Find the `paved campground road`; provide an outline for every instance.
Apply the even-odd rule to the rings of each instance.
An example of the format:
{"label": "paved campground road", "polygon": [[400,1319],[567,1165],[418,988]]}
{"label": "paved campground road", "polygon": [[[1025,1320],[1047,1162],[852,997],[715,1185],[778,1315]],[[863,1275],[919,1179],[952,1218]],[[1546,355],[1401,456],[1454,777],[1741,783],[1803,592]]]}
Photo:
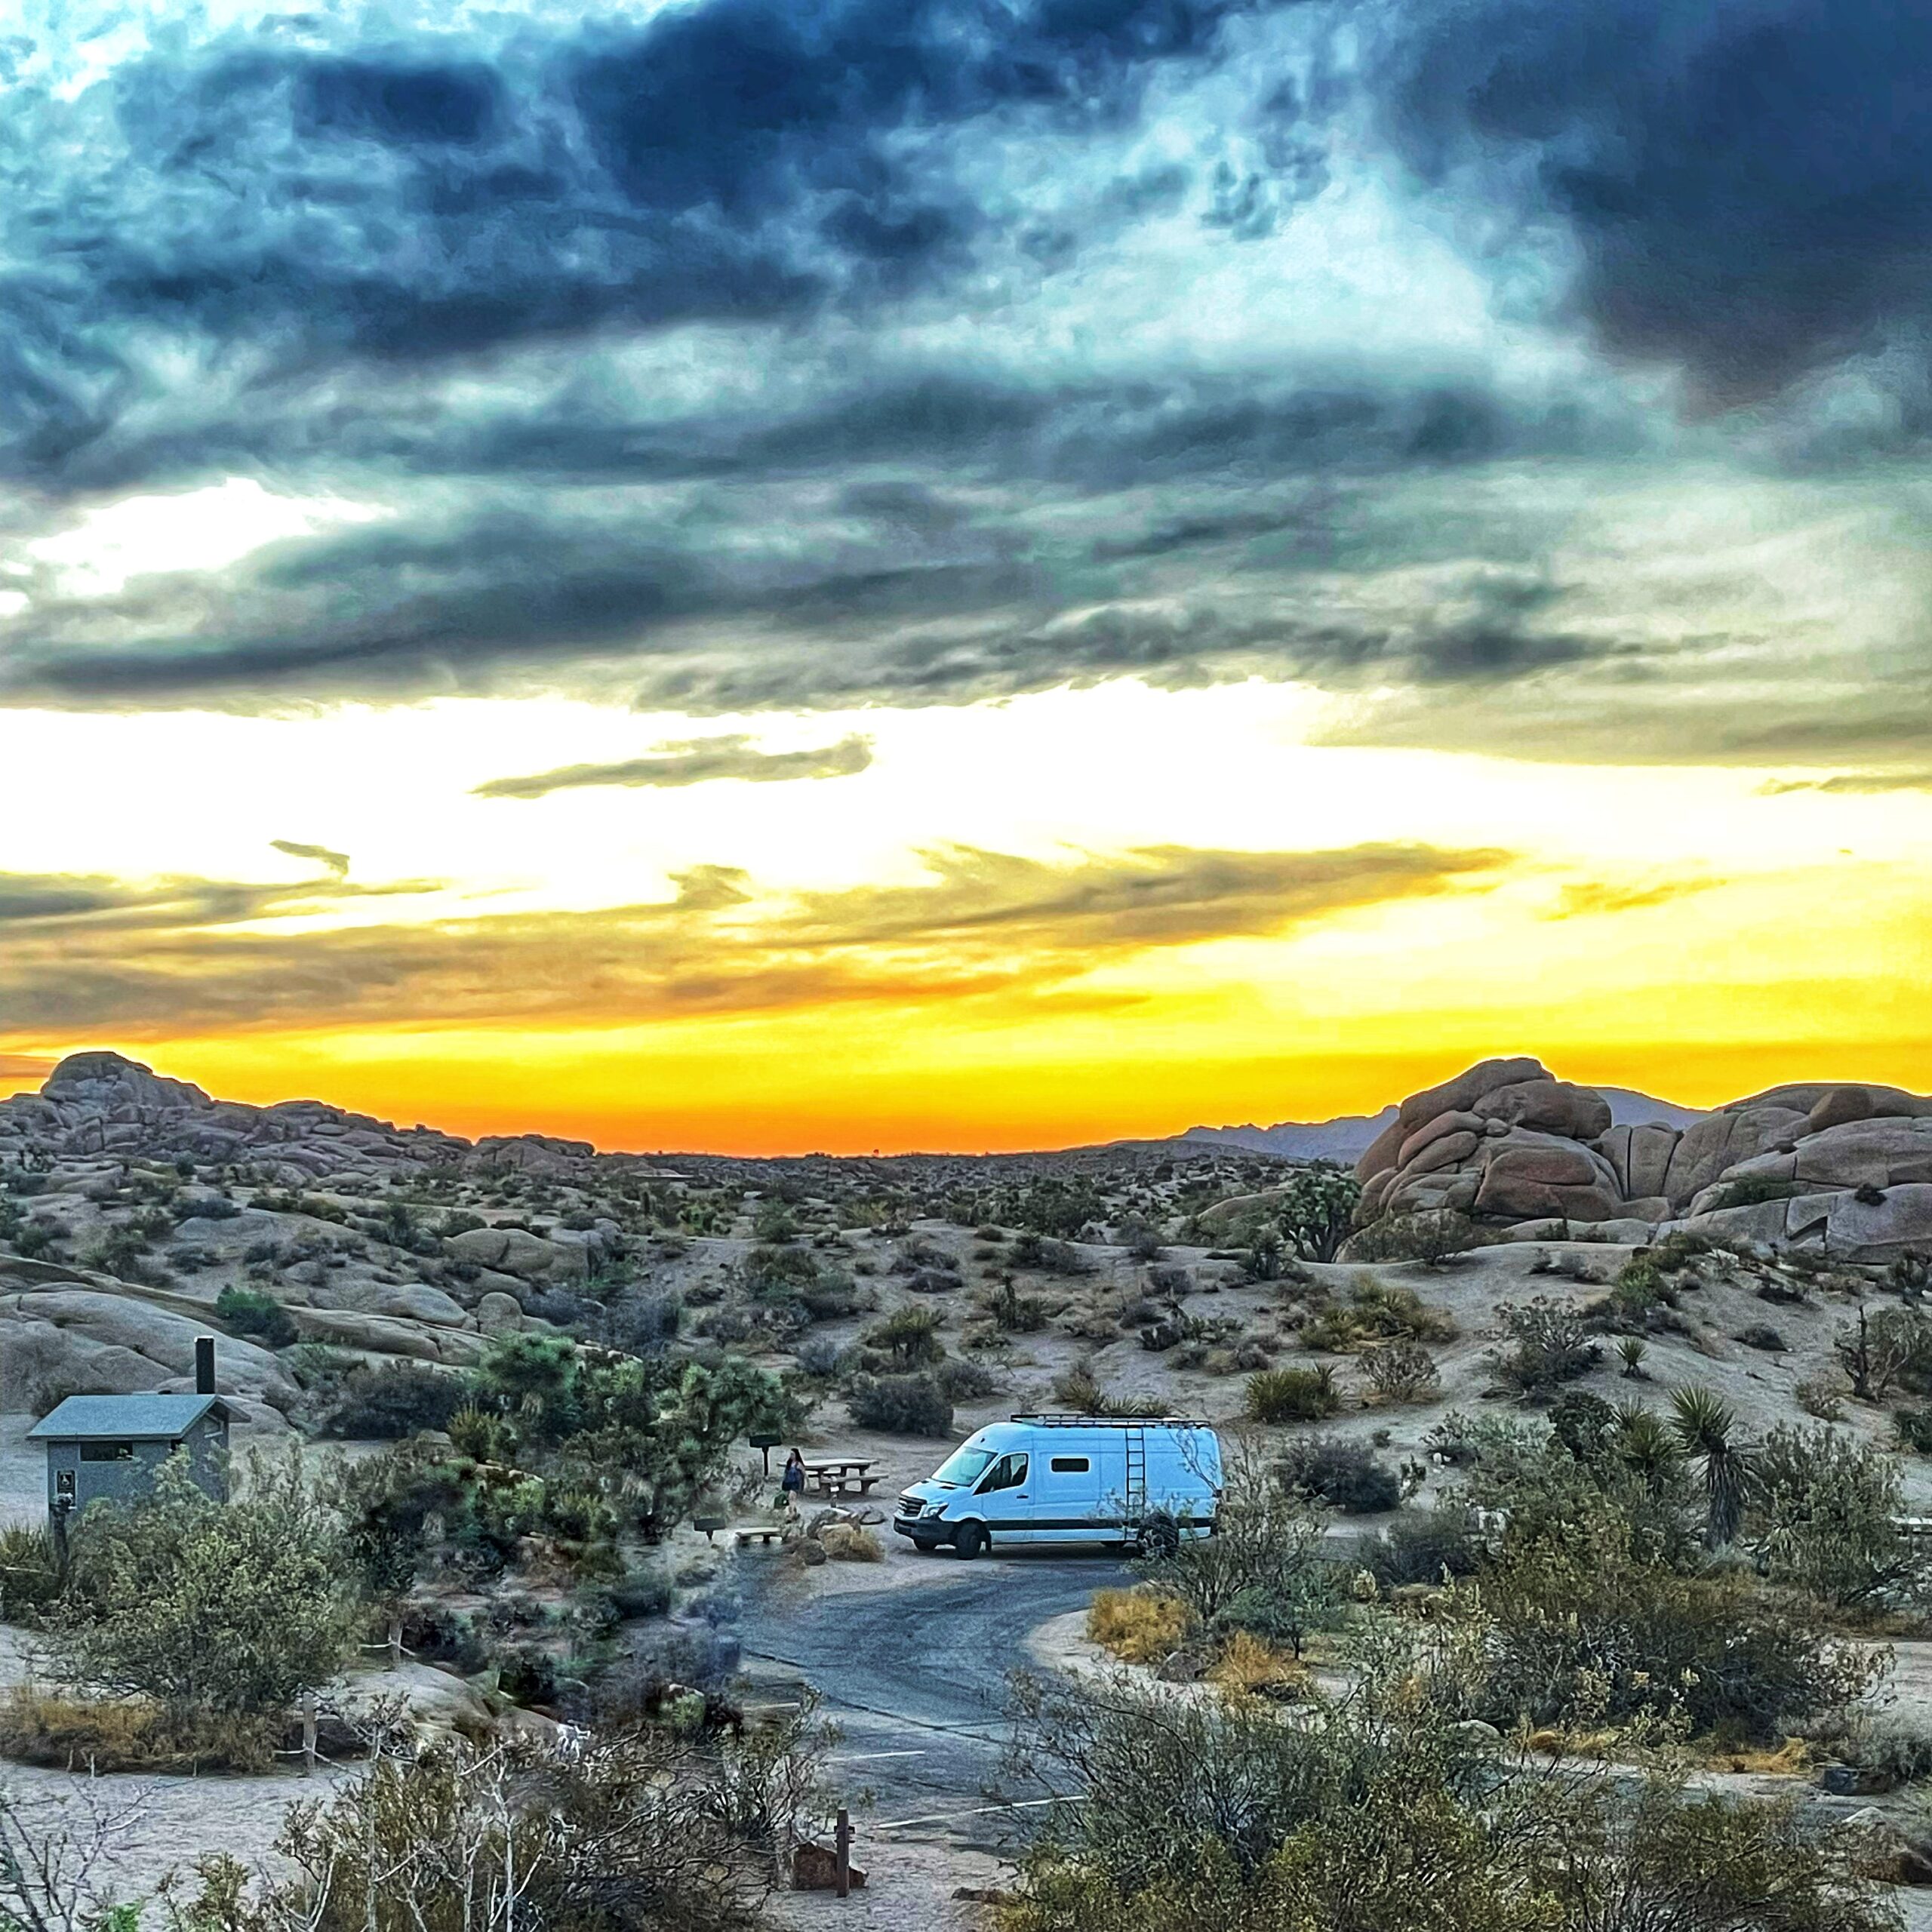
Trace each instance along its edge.
{"label": "paved campground road", "polygon": [[754,1697],[778,1698],[801,1679],[818,1692],[823,1713],[842,1730],[830,1766],[833,1788],[857,1811],[863,1832],[897,1832],[995,1850],[1008,1847],[1023,1831],[1028,1814],[999,1801],[1010,1673],[1026,1665],[1026,1637],[1045,1620],[1084,1607],[1094,1590],[1132,1580],[1113,1558],[1030,1551],[964,1562],[943,1553],[929,1559],[951,1574],[870,1591],[814,1591],[771,1571],[748,1587],[740,1633]]}

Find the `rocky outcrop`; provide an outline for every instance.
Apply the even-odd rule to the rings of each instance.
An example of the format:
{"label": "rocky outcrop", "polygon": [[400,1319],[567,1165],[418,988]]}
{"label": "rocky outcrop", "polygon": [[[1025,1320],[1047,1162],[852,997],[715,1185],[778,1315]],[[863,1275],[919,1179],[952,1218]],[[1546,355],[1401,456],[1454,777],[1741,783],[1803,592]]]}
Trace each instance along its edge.
{"label": "rocky outcrop", "polygon": [[1625,1198],[1617,1168],[1593,1142],[1611,1129],[1611,1109],[1594,1091],[1557,1081],[1534,1058],[1490,1060],[1400,1103],[1395,1121],[1364,1154],[1356,1172],[1364,1188],[1359,1218],[1364,1224],[1381,1216],[1449,1208],[1501,1223],[1548,1216],[1598,1222],[1617,1213]]}
{"label": "rocky outcrop", "polygon": [[37,1094],[0,1100],[0,1161],[30,1146],[40,1154],[136,1156],[248,1165],[278,1186],[309,1188],[334,1178],[385,1180],[405,1168],[426,1165],[480,1171],[516,1171],[558,1180],[580,1171],[596,1156],[590,1143],[540,1135],[490,1137],[477,1144],[423,1126],[406,1128],[312,1100],[292,1100],[263,1107],[214,1100],[194,1084],[157,1075],[146,1066],[109,1051],[72,1054],[58,1064]]}
{"label": "rocky outcrop", "polygon": [[1850,1262],[1879,1262],[1932,1244],[1932,1103],[1894,1088],[1837,1081],[1783,1085],[1718,1109],[1682,1129],[1662,1123],[1613,1126],[1609,1105],[1594,1090],[1555,1080],[1536,1060],[1488,1060],[1400,1103],[1395,1121],[1364,1155],[1356,1171],[1363,1186],[1358,1226],[1386,1217],[1451,1208],[1519,1238],[1549,1238],[1567,1223],[1586,1223],[1639,1239],[1675,1225],[1724,1241],[1810,1248]]}

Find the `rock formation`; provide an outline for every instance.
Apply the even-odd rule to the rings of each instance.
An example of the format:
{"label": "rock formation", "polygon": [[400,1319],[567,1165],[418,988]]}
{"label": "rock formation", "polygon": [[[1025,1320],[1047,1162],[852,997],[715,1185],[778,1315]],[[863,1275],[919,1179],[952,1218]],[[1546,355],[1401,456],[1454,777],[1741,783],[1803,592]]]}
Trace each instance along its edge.
{"label": "rock formation", "polygon": [[1485,1060],[1442,1084],[1409,1097],[1355,1168],[1363,1188],[1359,1226],[1389,1216],[1449,1208],[1524,1238],[1546,1237],[1562,1222],[1592,1224],[1636,1239],[1678,1225],[1719,1238],[1809,1247],[1847,1261],[1880,1261],[1932,1244],[1932,1100],[1893,1088],[1858,1082],[1783,1085],[1723,1106],[1683,1128],[1663,1123],[1611,1126],[1610,1106],[1595,1091],[1558,1081],[1533,1058]]}

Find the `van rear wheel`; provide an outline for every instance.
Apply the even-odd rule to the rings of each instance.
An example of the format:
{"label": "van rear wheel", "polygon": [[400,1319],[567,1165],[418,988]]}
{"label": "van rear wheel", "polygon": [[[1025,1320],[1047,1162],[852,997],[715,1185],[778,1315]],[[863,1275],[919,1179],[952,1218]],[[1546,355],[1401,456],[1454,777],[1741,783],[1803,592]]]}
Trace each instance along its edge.
{"label": "van rear wheel", "polygon": [[1137,1550],[1140,1555],[1160,1557],[1170,1555],[1177,1549],[1180,1539],[1177,1527],[1171,1518],[1161,1515],[1149,1518],[1140,1529],[1137,1542]]}
{"label": "van rear wheel", "polygon": [[970,1523],[961,1527],[955,1534],[953,1542],[957,1555],[961,1560],[971,1560],[980,1555],[988,1546],[988,1534],[982,1525]]}

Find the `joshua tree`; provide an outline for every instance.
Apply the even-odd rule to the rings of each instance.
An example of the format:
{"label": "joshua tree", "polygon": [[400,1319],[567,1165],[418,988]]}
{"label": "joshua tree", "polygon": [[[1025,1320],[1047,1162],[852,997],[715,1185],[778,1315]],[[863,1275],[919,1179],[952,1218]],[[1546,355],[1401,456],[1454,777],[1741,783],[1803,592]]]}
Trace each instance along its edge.
{"label": "joshua tree", "polygon": [[1734,1411],[1709,1388],[1693,1386],[1673,1391],[1672,1428],[1685,1453],[1700,1463],[1706,1501],[1706,1543],[1712,1549],[1722,1549],[1734,1538],[1743,1514],[1750,1468],[1749,1451],[1733,1439],[1737,1425]]}

